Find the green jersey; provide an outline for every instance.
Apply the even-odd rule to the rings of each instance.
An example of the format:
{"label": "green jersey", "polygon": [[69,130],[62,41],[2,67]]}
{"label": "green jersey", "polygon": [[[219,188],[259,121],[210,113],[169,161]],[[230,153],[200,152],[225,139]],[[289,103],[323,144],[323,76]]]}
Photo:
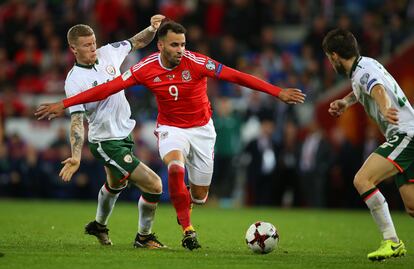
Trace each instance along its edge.
{"label": "green jersey", "polygon": [[[369,115],[378,125],[381,131],[386,138],[390,138],[397,133],[405,133],[410,136],[414,136],[414,111],[401,88],[396,81],[378,61],[368,57],[360,57],[355,61],[350,74],[353,92],[359,102],[364,106],[365,110]],[[378,106],[371,94],[372,88],[378,84],[383,86],[391,101],[391,107],[398,109],[399,124],[395,125],[388,123],[383,115],[381,114]]]}

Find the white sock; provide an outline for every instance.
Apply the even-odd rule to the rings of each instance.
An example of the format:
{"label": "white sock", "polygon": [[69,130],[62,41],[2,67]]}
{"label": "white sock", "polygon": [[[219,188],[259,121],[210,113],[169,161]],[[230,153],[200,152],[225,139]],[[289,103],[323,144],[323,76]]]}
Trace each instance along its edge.
{"label": "white sock", "polygon": [[388,240],[390,239],[398,244],[399,240],[389,211],[388,205],[384,197],[380,191],[376,189],[365,201],[365,202],[370,210],[371,214],[379,229],[383,235],[383,240]]}
{"label": "white sock", "polygon": [[143,235],[147,235],[151,233],[152,226],[154,221],[155,213],[157,206],[158,203],[152,203],[145,201],[145,199],[141,196],[138,202],[139,218],[139,226],[138,230],[139,234]]}
{"label": "white sock", "polygon": [[115,194],[108,191],[105,185],[103,185],[100,190],[99,192],[98,199],[98,205],[96,215],[96,219],[95,219],[99,224],[106,225],[111,214],[116,201],[118,198],[120,194],[120,192]]}

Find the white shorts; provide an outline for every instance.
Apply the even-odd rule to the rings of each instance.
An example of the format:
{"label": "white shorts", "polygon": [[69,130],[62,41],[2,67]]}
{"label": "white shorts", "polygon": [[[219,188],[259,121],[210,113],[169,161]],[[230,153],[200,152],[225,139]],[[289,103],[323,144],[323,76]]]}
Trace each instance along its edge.
{"label": "white shorts", "polygon": [[214,148],[216,138],[216,134],[212,119],[204,126],[191,128],[181,128],[165,125],[159,125],[155,131],[158,139],[158,144],[160,157],[163,159],[165,155],[174,150],[180,150],[183,154],[185,158],[189,181],[194,184],[200,186],[210,186],[213,172]]}

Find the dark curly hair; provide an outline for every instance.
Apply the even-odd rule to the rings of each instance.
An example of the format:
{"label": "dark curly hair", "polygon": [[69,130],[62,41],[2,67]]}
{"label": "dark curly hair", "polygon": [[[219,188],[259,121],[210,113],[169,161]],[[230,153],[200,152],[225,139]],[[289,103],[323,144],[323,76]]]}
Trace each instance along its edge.
{"label": "dark curly hair", "polygon": [[177,34],[186,34],[186,30],[185,27],[178,23],[174,21],[168,19],[164,19],[161,24],[159,28],[157,33],[158,39],[161,39],[165,37],[168,33],[168,31],[171,31]]}
{"label": "dark curly hair", "polygon": [[337,28],[337,29],[332,30],[327,34],[323,40],[322,45],[324,52],[329,54],[336,53],[342,58],[346,59],[350,59],[353,57],[359,57],[360,55],[357,42],[354,36],[350,31],[342,29]]}

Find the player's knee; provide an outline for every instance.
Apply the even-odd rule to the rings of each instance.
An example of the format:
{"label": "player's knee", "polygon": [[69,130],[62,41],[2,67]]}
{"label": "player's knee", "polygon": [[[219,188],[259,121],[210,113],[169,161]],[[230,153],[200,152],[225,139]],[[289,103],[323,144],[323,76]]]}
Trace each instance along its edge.
{"label": "player's knee", "polygon": [[208,197],[208,192],[202,191],[198,191],[200,192],[190,192],[191,199],[193,203],[201,205],[206,203],[205,202],[207,201]]}
{"label": "player's knee", "polygon": [[154,173],[155,174],[151,175],[150,181],[150,185],[149,188],[151,193],[161,193],[162,191],[162,183],[161,179],[158,175]]}
{"label": "player's knee", "polygon": [[361,188],[362,184],[362,176],[361,178],[360,174],[357,173],[354,178],[353,180],[353,184],[354,186],[357,190]]}
{"label": "player's knee", "polygon": [[121,192],[127,187],[127,183],[125,182],[113,182],[107,183],[109,182],[105,182],[106,189],[111,193],[116,194],[117,194]]}
{"label": "player's knee", "polygon": [[364,191],[367,187],[369,185],[369,181],[367,180],[366,176],[364,176],[360,173],[358,172],[355,176],[353,182],[354,187],[360,192]]}

